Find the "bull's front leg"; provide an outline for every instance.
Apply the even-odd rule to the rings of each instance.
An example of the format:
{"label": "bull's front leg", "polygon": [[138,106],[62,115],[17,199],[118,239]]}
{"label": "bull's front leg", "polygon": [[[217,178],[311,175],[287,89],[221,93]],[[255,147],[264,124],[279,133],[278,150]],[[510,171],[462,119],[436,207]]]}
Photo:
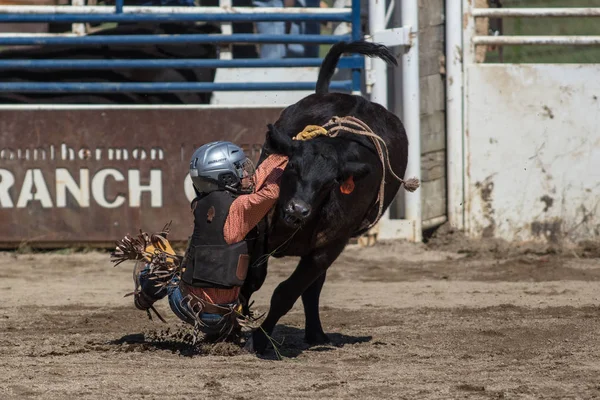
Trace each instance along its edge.
{"label": "bull's front leg", "polygon": [[306,289],[302,295],[302,299],[305,313],[305,341],[310,345],[330,343],[330,340],[323,330],[319,313],[319,303],[321,291],[326,278],[326,272],[324,272]]}
{"label": "bull's front leg", "polygon": [[347,240],[343,240],[332,244],[323,248],[317,249],[309,255],[301,258],[300,262],[290,277],[278,285],[273,294],[271,299],[269,312],[262,324],[260,328],[253,332],[251,345],[253,350],[261,355],[266,348],[269,342],[267,335],[271,335],[275,326],[281,317],[285,315],[293,306],[297,300],[327,269],[339,255],[345,247]]}

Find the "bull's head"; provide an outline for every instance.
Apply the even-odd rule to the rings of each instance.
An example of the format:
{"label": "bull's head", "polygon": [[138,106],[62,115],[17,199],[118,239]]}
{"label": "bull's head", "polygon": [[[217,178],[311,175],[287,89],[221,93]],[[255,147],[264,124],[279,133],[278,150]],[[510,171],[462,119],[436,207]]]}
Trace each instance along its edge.
{"label": "bull's head", "polygon": [[303,141],[294,140],[269,124],[268,140],[273,151],[287,156],[289,161],[281,179],[279,204],[281,204],[283,221],[289,226],[296,228],[308,222],[317,216],[321,207],[333,190],[339,190],[341,184],[349,180],[358,181],[368,175],[371,170],[370,165],[359,161],[358,144],[343,139],[322,137]]}

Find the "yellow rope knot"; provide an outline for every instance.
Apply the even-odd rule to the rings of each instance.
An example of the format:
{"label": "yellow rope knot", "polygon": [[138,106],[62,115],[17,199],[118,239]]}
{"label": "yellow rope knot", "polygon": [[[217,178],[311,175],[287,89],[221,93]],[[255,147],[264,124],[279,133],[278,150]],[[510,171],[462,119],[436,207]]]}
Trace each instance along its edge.
{"label": "yellow rope knot", "polygon": [[321,126],[315,125],[309,125],[304,128],[304,130],[296,135],[292,140],[309,140],[319,136],[327,136],[329,131]]}

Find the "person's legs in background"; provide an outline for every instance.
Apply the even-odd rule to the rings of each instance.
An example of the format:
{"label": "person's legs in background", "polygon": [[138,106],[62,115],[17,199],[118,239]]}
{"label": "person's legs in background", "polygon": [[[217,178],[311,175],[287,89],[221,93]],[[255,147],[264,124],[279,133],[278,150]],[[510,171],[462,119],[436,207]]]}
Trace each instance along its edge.
{"label": "person's legs in background", "polygon": [[[271,59],[285,58],[286,48],[285,44],[260,44],[260,58]],[[273,22],[257,22],[256,27],[257,33],[260,34],[285,35],[285,22],[281,21],[275,21]],[[256,7],[283,7],[283,0],[253,0],[253,5]]]}
{"label": "person's legs in background", "polygon": [[[321,32],[321,22],[307,21],[304,27],[304,34],[319,35]],[[319,45],[304,45],[304,57],[311,58],[315,58],[319,57]],[[304,0],[306,4],[306,7],[320,7],[320,0]]]}
{"label": "person's legs in background", "polygon": [[195,6],[195,0],[125,0],[125,5],[146,6]]}
{"label": "person's legs in background", "polygon": [[[286,47],[286,57],[291,58],[301,58],[305,57],[305,45],[301,43],[295,43],[293,44],[288,44]],[[290,26],[290,30],[289,34],[295,35],[299,35],[304,34],[306,22],[302,21],[303,22],[291,22],[289,26]],[[305,2],[307,0],[294,0],[294,7],[306,7]]]}
{"label": "person's legs in background", "polygon": [[[319,57],[319,45],[311,44],[291,44],[287,46],[287,57],[292,58],[315,58]],[[291,22],[290,34],[320,34],[320,22],[306,21],[302,22]],[[305,8],[306,7],[320,7],[320,0],[295,0],[295,7]]]}

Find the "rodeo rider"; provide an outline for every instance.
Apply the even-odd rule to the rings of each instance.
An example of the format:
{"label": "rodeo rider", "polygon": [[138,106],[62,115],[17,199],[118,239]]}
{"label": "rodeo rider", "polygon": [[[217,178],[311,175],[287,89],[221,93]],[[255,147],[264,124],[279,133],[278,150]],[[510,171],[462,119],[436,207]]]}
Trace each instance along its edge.
{"label": "rodeo rider", "polygon": [[[252,162],[238,146],[230,142],[219,141],[206,144],[197,149],[192,156],[190,164],[190,174],[196,195],[191,204],[194,220],[194,229],[182,263],[182,275],[173,277],[172,285],[160,287],[156,285],[157,276],[152,277],[147,266],[139,273],[140,291],[134,296],[134,305],[141,310],[147,310],[157,301],[167,296],[172,310],[179,318],[194,326],[198,316],[202,322],[200,330],[208,336],[219,336],[223,328],[223,310],[240,307],[240,291],[247,273],[249,257],[249,244],[254,228],[276,203],[279,196],[279,182],[288,160],[287,156],[272,154],[255,170]],[[202,299],[202,305],[194,304],[190,299]],[[194,309],[203,311],[194,315]]]}

